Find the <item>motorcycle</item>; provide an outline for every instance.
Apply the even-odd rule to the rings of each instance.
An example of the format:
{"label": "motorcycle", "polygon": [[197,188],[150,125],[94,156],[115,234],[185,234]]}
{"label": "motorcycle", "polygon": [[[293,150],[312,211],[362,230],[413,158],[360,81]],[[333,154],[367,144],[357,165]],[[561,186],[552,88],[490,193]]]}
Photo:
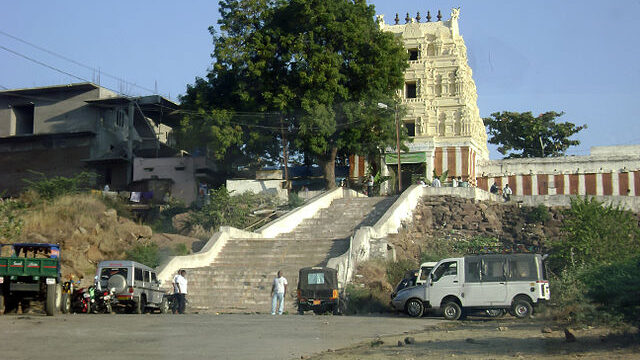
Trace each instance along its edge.
{"label": "motorcycle", "polygon": [[93,313],[113,313],[113,307],[116,303],[115,290],[114,288],[110,289],[100,290],[94,293],[94,295],[91,309]]}
{"label": "motorcycle", "polygon": [[90,313],[92,305],[94,293],[94,286],[89,286],[91,287],[85,288],[75,289],[73,293],[71,308],[73,313]]}

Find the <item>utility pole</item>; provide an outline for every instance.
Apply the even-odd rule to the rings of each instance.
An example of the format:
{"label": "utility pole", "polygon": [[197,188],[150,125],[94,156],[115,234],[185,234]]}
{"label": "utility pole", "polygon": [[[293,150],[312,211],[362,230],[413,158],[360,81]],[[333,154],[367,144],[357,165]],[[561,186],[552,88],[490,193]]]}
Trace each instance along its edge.
{"label": "utility pole", "polygon": [[[398,193],[401,193],[402,189],[402,178],[401,163],[400,142],[400,138],[399,134],[400,130],[398,115],[398,104],[396,103],[394,111],[394,116],[396,128],[396,147],[398,171],[397,177],[398,179]],[[377,103],[378,108],[384,109],[388,109],[388,105],[381,103]]]}
{"label": "utility pole", "polygon": [[127,148],[127,159],[129,162],[127,169],[127,184],[130,184],[132,182],[133,174],[133,145],[134,123],[134,100],[130,98],[128,109],[128,125]]}

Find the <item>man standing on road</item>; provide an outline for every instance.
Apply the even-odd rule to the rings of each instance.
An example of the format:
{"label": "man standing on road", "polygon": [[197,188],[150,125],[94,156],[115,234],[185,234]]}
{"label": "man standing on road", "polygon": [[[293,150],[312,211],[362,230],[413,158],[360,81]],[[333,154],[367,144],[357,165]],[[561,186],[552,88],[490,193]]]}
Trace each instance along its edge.
{"label": "man standing on road", "polygon": [[178,299],[179,289],[177,284],[177,280],[180,276],[180,271],[182,270],[178,270],[172,281],[173,291],[172,295],[171,310],[173,314],[176,314],[178,310],[178,305],[177,307],[178,302],[177,297]]}
{"label": "man standing on road", "polygon": [[277,277],[274,279],[271,291],[272,301],[271,315],[276,315],[276,308],[278,308],[278,314],[282,315],[284,308],[284,296],[286,293],[288,285],[286,278],[282,274],[282,270],[278,270]]}
{"label": "man standing on road", "polygon": [[175,300],[177,303],[177,310],[179,314],[184,314],[186,302],[187,287],[186,270],[181,270],[179,275],[175,278],[175,282],[178,291],[175,295]]}

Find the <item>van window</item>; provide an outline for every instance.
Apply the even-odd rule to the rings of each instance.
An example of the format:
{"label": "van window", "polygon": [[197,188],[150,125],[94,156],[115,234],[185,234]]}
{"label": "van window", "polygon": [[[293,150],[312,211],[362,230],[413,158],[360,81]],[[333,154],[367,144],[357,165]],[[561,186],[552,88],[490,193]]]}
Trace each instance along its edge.
{"label": "van window", "polygon": [[150,272],[148,271],[144,271],[144,282],[150,282]]}
{"label": "van window", "polygon": [[533,281],[537,280],[537,270],[535,262],[535,257],[531,256],[512,256],[509,260],[509,279],[513,281]]}
{"label": "van window", "polygon": [[434,281],[438,281],[441,277],[451,275],[457,275],[457,262],[453,261],[451,262],[447,262],[440,265],[434,272],[433,282]]}
{"label": "van window", "polygon": [[157,274],[155,272],[151,272],[151,280],[155,282],[156,280],[157,282]]}
{"label": "van window", "polygon": [[465,257],[465,282],[469,282],[471,283],[476,282],[480,282],[481,259],[477,257]]}
{"label": "van window", "polygon": [[143,273],[142,269],[138,268],[135,268],[134,273],[134,280],[137,281],[143,281]]}
{"label": "van window", "polygon": [[505,271],[505,257],[485,257],[482,262],[482,282],[493,282],[504,281],[506,280]]}

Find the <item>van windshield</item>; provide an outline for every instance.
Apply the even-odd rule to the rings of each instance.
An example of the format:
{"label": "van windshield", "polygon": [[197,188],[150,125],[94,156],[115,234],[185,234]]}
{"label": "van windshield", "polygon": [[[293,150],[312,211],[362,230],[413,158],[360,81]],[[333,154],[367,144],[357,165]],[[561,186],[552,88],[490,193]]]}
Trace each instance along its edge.
{"label": "van windshield", "polygon": [[126,280],[127,276],[127,272],[128,274],[127,268],[103,268],[100,275],[101,279],[103,279],[107,280],[111,277],[115,275],[122,275]]}

